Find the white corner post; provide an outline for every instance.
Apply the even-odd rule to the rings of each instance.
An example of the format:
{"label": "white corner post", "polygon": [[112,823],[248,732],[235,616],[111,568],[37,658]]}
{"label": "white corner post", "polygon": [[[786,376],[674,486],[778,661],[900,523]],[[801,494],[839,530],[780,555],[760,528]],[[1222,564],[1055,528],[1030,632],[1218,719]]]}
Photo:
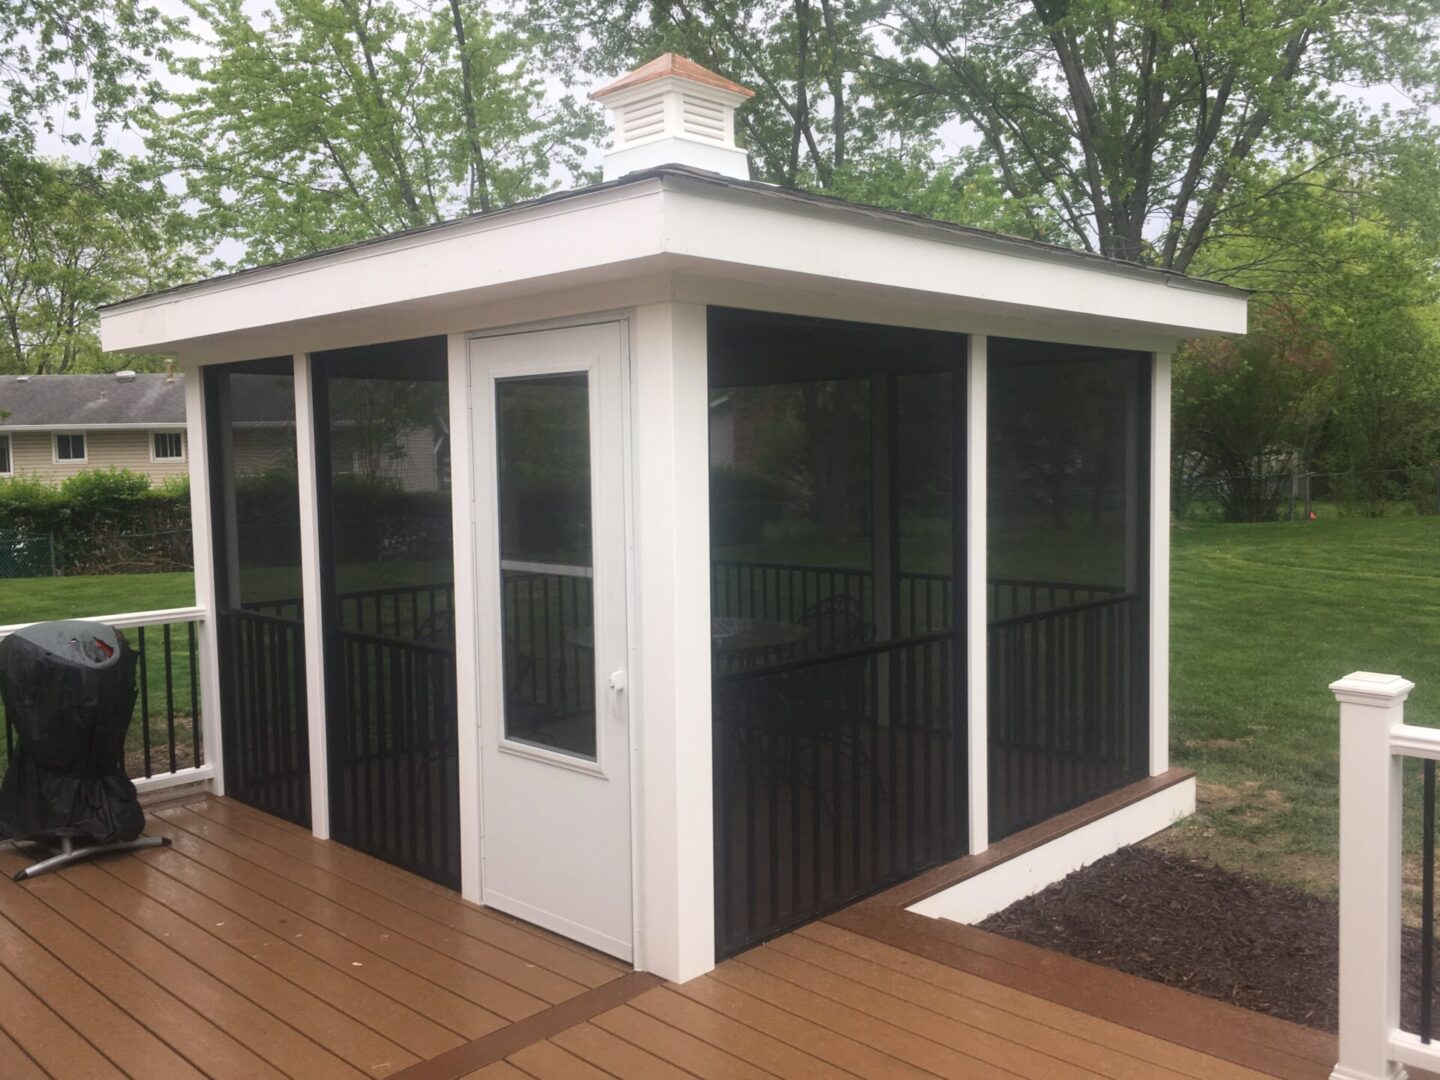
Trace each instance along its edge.
{"label": "white corner post", "polygon": [[1149,772],[1153,777],[1169,770],[1169,667],[1170,509],[1172,354],[1155,353],[1152,367],[1150,420],[1149,561]]}
{"label": "white corner post", "polygon": [[330,838],[326,709],[326,680],[318,512],[318,495],[314,392],[310,355],[298,352],[293,357],[302,596],[303,602],[303,641],[305,657],[312,832],[318,839]]}
{"label": "white corner post", "polygon": [[968,339],[965,431],[966,565],[966,601],[965,624],[967,695],[967,814],[970,855],[986,851],[989,839],[988,811],[989,795],[988,764],[988,565],[987,532],[988,362],[987,337],[971,334]]}
{"label": "white corner post", "polygon": [[478,603],[476,587],[474,449],[471,413],[468,344],[465,334],[452,334],[447,337],[454,591],[454,625],[456,656],[457,749],[459,765],[459,825],[462,897],[477,904],[482,902],[482,819],[479,723],[480,674],[477,635]]}
{"label": "white corner post", "polygon": [[668,302],[637,307],[631,337],[633,495],[635,540],[631,641],[633,671],[632,724],[639,741],[636,860],[639,942],[636,966],[681,983],[713,968],[715,896],[712,785],[707,331],[705,306]]}
{"label": "white corner post", "polygon": [[1398,1080],[1407,1074],[1391,1056],[1390,1042],[1399,1025],[1401,895],[1402,757],[1392,751],[1392,736],[1403,721],[1403,704],[1414,684],[1399,676],[1357,671],[1329,685],[1340,706],[1340,850],[1339,1060],[1331,1074],[1332,1080]]}
{"label": "white corner post", "polygon": [[223,723],[218,660],[218,592],[215,569],[214,527],[210,486],[208,427],[205,409],[204,370],[197,366],[190,370],[184,384],[192,533],[195,604],[206,612],[197,636],[204,762],[214,768],[210,789],[217,795],[224,796],[223,745],[221,731]]}

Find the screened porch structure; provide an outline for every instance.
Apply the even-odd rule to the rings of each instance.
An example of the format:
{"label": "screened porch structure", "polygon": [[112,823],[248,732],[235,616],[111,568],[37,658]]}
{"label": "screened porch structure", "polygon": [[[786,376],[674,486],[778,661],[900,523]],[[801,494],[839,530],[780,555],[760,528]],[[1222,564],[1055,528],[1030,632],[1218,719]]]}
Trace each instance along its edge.
{"label": "screened porch structure", "polygon": [[[603,184],[132,300],[102,313],[107,349],[174,353],[186,374],[201,670],[214,791],[646,970],[683,982],[737,952],[1142,780],[1168,775],[1168,492],[1170,355],[1180,338],[1244,331],[1245,294],[1216,284],[748,181],[730,117],[743,91],[674,63],[596,96],[619,115],[652,99],[661,126],[642,140],[620,122]],[[1145,835],[1194,804],[1188,780],[1115,815],[1106,836]],[[1059,839],[1022,854],[1026,883],[1053,880],[1075,853]],[[927,913],[956,918],[972,904],[970,880],[926,897]],[[687,129],[697,102],[719,113],[719,128]]]}

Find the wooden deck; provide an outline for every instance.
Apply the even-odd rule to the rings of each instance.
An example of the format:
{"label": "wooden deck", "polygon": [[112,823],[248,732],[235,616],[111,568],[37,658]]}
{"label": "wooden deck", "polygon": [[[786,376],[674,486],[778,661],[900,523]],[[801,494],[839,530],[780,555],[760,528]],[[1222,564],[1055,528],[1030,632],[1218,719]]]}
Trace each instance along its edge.
{"label": "wooden deck", "polygon": [[441,888],[226,799],[207,799],[152,812],[148,831],[172,837],[172,848],[109,858],[15,885],[7,877],[27,860],[9,845],[0,852],[0,1078],[345,1078],[390,1076],[413,1080],[621,1077],[999,1076],[1306,1080],[1329,1076],[1334,1038],[963,927],[908,914],[903,906],[945,874],[893,889],[740,956],[682,987],[665,983],[515,920],[468,904]]}

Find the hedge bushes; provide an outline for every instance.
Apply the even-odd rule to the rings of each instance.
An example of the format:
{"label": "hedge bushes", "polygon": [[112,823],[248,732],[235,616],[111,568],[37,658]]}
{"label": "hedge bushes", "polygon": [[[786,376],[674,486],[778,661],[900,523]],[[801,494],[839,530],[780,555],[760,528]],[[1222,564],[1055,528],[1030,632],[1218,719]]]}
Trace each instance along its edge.
{"label": "hedge bushes", "polygon": [[55,541],[57,570],[71,574],[181,570],[191,566],[189,486],[187,477],[175,478],[156,485],[146,476],[126,470],[109,469],[79,472],[56,486],[25,477],[0,480],[0,530],[31,537],[51,535]]}

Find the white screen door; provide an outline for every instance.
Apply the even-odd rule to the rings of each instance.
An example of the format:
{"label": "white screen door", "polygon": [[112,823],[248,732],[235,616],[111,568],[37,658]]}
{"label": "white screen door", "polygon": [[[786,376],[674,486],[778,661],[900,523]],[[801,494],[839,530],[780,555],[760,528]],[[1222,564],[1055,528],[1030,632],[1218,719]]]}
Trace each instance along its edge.
{"label": "white screen door", "polygon": [[624,402],[624,324],[607,323],[471,339],[470,352],[475,454],[481,728],[482,884],[485,903],[624,959],[633,958],[630,735],[627,682]]}

